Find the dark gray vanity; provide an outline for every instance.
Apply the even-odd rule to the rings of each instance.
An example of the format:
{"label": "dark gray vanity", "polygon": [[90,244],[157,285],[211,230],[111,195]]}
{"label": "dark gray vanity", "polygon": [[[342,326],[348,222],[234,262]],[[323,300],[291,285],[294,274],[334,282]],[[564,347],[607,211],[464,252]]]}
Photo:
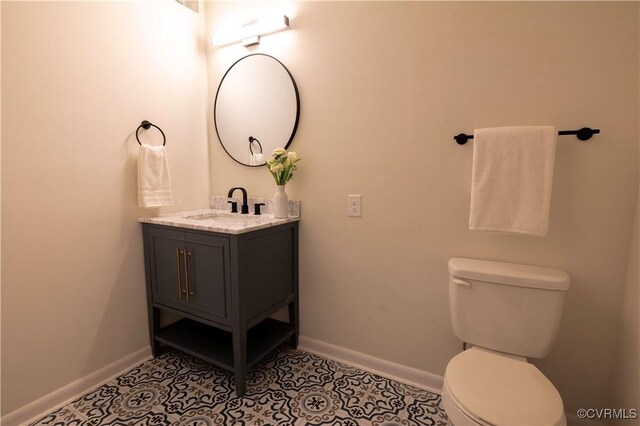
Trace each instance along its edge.
{"label": "dark gray vanity", "polygon": [[[264,218],[247,218],[244,224],[235,229],[225,221],[225,231],[215,231],[217,222],[230,215],[201,215],[183,216],[184,221],[169,218],[141,219],[143,228],[150,336],[153,355],[157,356],[162,343],[208,361],[235,374],[236,394],[241,397],[245,392],[247,370],[265,355],[287,340],[293,347],[297,347],[299,331],[298,298],[298,218],[279,220]],[[160,327],[162,311],[180,315],[182,319],[167,326]],[[288,306],[289,323],[270,318],[276,311]],[[206,217],[213,218],[207,224]]]}

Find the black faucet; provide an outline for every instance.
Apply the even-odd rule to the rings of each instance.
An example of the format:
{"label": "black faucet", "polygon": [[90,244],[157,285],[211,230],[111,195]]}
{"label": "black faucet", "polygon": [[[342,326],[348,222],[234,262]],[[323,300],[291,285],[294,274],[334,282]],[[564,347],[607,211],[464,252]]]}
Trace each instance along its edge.
{"label": "black faucet", "polygon": [[247,192],[244,188],[240,187],[234,187],[229,190],[228,194],[228,198],[232,198],[233,192],[238,189],[242,191],[243,197],[243,203],[241,207],[241,214],[248,214],[249,212],[249,208],[247,200]]}

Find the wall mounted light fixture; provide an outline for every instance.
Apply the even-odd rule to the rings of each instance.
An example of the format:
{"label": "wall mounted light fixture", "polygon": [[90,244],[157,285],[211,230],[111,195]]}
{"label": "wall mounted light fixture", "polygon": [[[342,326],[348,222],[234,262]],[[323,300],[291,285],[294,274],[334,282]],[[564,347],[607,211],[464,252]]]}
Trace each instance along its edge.
{"label": "wall mounted light fixture", "polygon": [[211,44],[215,47],[222,47],[240,42],[246,47],[258,44],[260,43],[260,37],[266,35],[285,30],[289,28],[289,18],[285,15],[278,15],[276,16],[267,16],[252,20],[237,28],[219,32],[211,37]]}

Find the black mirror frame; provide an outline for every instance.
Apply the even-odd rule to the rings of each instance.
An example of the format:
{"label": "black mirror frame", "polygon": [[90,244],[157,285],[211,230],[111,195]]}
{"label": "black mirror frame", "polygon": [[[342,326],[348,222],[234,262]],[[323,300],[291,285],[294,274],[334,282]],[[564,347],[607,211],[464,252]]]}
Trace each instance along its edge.
{"label": "black mirror frame", "polygon": [[[296,133],[299,121],[300,113],[300,100],[298,88],[294,78],[288,68],[280,61],[276,58],[270,55],[262,53],[253,53],[243,57],[234,62],[224,74],[217,89],[215,98],[213,111],[214,125],[217,137],[223,149],[231,159],[244,166],[251,167],[262,167],[266,164],[254,165],[246,164],[233,157],[226,148],[219,134],[216,117],[216,109],[219,93],[226,76],[233,68],[237,64],[241,61],[249,57],[259,55],[268,57],[279,63],[287,73],[291,80],[294,89],[296,100],[296,115],[294,124],[291,135],[283,149],[287,149],[290,145]],[[265,153],[265,155],[270,155],[270,153]],[[250,143],[249,139],[247,142]]]}

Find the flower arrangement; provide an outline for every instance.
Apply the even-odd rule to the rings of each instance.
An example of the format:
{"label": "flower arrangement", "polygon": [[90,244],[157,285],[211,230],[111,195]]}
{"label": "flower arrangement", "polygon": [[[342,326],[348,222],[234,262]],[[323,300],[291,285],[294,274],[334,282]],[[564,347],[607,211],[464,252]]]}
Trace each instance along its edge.
{"label": "flower arrangement", "polygon": [[297,168],[296,163],[300,160],[295,152],[288,152],[282,148],[276,148],[270,157],[266,160],[266,164],[275,180],[277,185],[284,185],[292,179],[294,175],[293,173]]}

